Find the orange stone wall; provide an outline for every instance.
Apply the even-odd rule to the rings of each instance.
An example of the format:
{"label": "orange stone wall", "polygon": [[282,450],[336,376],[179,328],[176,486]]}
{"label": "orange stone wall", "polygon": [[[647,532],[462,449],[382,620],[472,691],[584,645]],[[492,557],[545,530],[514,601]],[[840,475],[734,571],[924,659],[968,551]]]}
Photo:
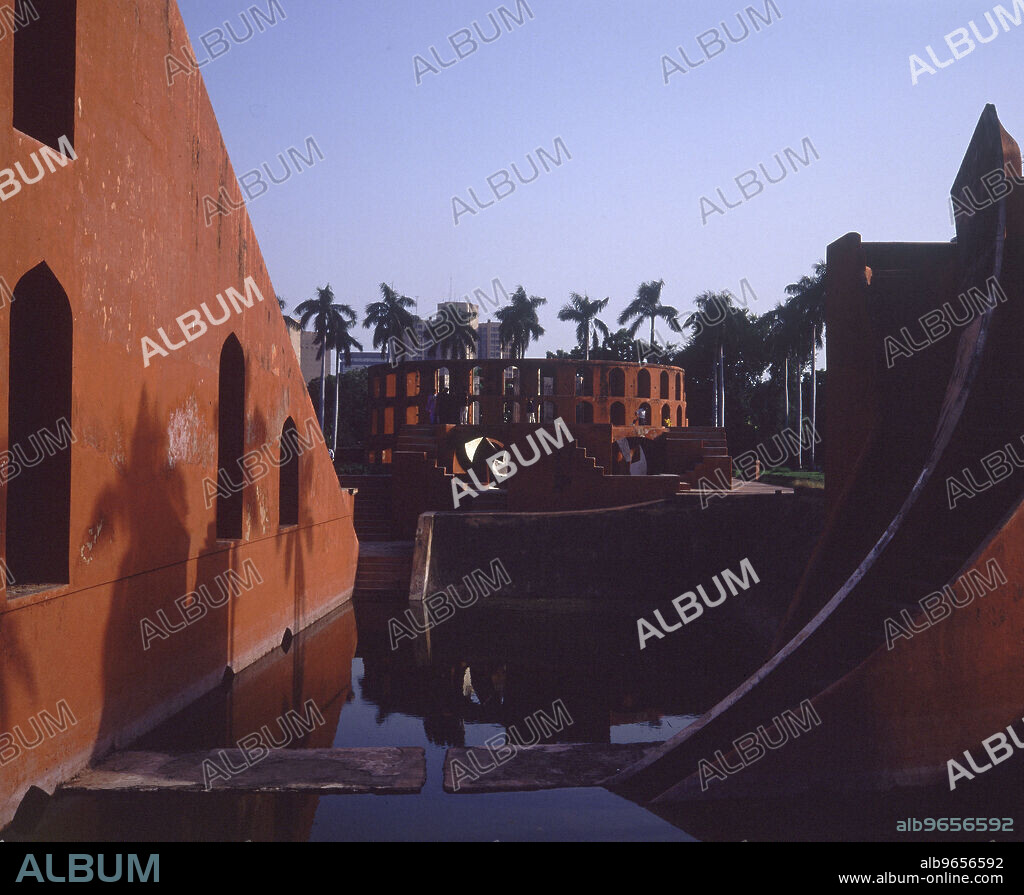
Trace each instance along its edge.
{"label": "orange stone wall", "polygon": [[[77,9],[74,146],[78,158],[0,203],[0,275],[12,290],[26,273],[44,262],[65,290],[73,315],[70,583],[28,596],[0,593],[0,825],[8,820],[29,784],[50,787],[114,744],[122,744],[221,681],[227,666],[237,671],[350,597],[359,547],[352,526],[353,496],[341,490],[322,442],[300,458],[299,525],[279,529],[277,471],[245,487],[242,539],[217,541],[214,508],[205,506],[203,479],[217,475],[219,357],[224,340],[234,332],[246,357],[244,443],[247,452],[274,441],[290,416],[302,434],[315,415],[246,209],[204,223],[202,198],[224,188],[236,199],[240,192],[200,73],[166,82],[165,56],[191,44],[175,3],[153,0],[79,1]],[[266,299],[145,368],[140,340],[162,327],[175,342],[182,340],[175,318],[206,303],[218,313],[217,294],[242,287],[250,276]],[[219,597],[214,577],[253,562],[263,582],[144,650],[139,626],[162,609],[173,624],[182,618],[173,601],[205,584]],[[13,38],[0,39],[0,169],[21,161],[28,172],[42,144],[12,127]],[[6,736],[17,726],[33,741],[32,719],[62,699],[73,713],[75,724],[12,757]],[[11,304],[0,307],[0,368],[8,378]],[[9,449],[8,388],[0,388],[0,451]],[[0,484],[0,534],[8,531],[6,488]],[[37,351],[48,351],[46,331],[38,333]]]}

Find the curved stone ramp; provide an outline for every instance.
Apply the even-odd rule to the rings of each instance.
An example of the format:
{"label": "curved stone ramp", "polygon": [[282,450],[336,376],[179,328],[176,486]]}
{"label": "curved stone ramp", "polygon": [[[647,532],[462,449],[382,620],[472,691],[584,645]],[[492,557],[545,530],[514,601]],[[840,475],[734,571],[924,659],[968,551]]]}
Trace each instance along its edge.
{"label": "curved stone ramp", "polygon": [[[879,657],[884,665],[902,671],[894,677],[858,667],[884,643],[884,619],[905,605],[950,581],[991,537],[997,537],[1021,498],[1019,480],[974,499],[961,513],[938,515],[946,505],[945,476],[1024,432],[1024,413],[991,414],[992,395],[1002,382],[1024,380],[1024,368],[1013,337],[1020,332],[1022,196],[1013,195],[972,216],[958,219],[959,293],[984,286],[991,275],[1001,279],[1011,300],[978,316],[960,331],[940,408],[927,441],[926,459],[888,524],[839,587],[808,600],[821,606],[766,664],[703,717],[641,761],[605,782],[610,789],[644,803],[687,781],[674,795],[689,795],[701,760],[708,761],[781,713],[807,701],[826,710],[831,704],[830,688],[840,689],[837,705],[846,707],[807,735],[803,746],[780,748],[758,762],[762,771],[728,776],[728,780],[745,780],[773,766],[777,775],[814,741],[841,744],[845,738],[859,742],[871,753],[855,755],[842,772],[848,779],[887,768],[894,779],[933,779],[940,768],[925,740],[931,734],[944,750],[969,747],[976,720],[1012,719],[1011,703],[996,706],[983,696],[950,698],[914,712],[913,719],[899,727],[899,745],[884,737],[884,729],[868,740],[859,734],[888,713],[878,708],[900,703],[899,694],[915,676],[941,683],[945,669],[911,664],[908,652]],[[1000,167],[1020,173],[1020,150],[1000,125],[993,106],[984,111],[953,190],[959,194],[964,185],[976,186],[985,174]],[[1021,660],[1003,649],[990,658],[1010,679],[1019,680]],[[847,503],[872,499],[872,484],[862,463],[857,487],[846,489]],[[1016,240],[1010,271],[1004,276],[1005,240],[1010,202]],[[887,680],[890,690],[850,693],[852,681]],[[978,655],[963,656],[951,645],[957,672]],[[987,348],[997,319],[1004,335],[994,350]],[[788,777],[795,778],[801,771],[790,765]],[[912,766],[920,752],[922,766]],[[921,642],[936,645],[934,637]]]}
{"label": "curved stone ramp", "polygon": [[[1024,500],[961,568],[963,573],[997,561],[1008,583],[972,600],[960,585],[955,591],[967,604],[931,624],[921,614],[912,620],[925,630],[895,642],[892,651],[883,643],[857,668],[808,701],[821,723],[817,725],[794,704],[792,714],[766,712],[761,722],[770,741],[781,745],[775,750],[752,745],[750,739],[739,742],[746,759],[730,740],[723,741],[701,758],[726,770],[724,779],[695,760],[694,771],[651,800],[651,806],[735,797],[789,797],[807,789],[869,791],[911,786],[931,786],[950,793],[949,760],[953,759],[970,772],[993,767],[982,741],[1002,732],[1012,750],[1016,740],[1005,731],[1011,724],[1019,738],[1024,727],[1024,612],[1020,611],[1024,590]],[[1018,764],[1024,757],[1002,749],[1000,761],[1013,756]],[[960,777],[956,788],[972,785],[968,779]],[[974,765],[962,754],[968,749]],[[772,722],[777,717],[787,730]]]}

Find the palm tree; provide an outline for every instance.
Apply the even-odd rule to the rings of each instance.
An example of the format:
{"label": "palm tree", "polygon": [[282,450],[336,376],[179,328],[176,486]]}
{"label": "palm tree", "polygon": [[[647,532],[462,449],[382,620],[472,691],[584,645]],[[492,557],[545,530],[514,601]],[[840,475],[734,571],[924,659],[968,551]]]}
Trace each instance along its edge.
{"label": "palm tree", "polygon": [[400,295],[391,287],[381,282],[380,287],[382,300],[367,305],[363,328],[373,327],[373,346],[380,349],[382,360],[391,361],[392,340],[403,340],[407,332],[415,332],[417,319],[408,309],[416,305],[409,297]]}
{"label": "palm tree", "polygon": [[619,316],[618,323],[623,326],[633,320],[628,332],[634,339],[644,320],[649,319],[651,332],[650,345],[655,347],[655,321],[659,318],[667,320],[672,331],[681,333],[681,327],[678,321],[678,311],[673,307],[661,304],[661,293],[664,286],[664,280],[642,283],[638,288],[636,297]]}
{"label": "palm tree", "polygon": [[[812,275],[801,277],[799,281],[786,287],[786,293],[790,298],[786,305],[792,305],[797,327],[804,345],[808,346],[811,366],[811,407],[812,427],[816,433],[816,352],[823,347],[825,316],[825,287],[826,263],[820,260],[814,264]],[[799,363],[798,383],[802,384],[802,375],[804,351],[798,353]],[[815,439],[811,438],[811,466],[815,466]],[[802,416],[797,424],[802,427]],[[802,390],[799,402],[802,407]],[[802,466],[802,449],[800,458]]]}
{"label": "palm tree", "polygon": [[[713,426],[725,428],[725,389],[726,347],[731,354],[741,352],[750,353],[750,332],[754,326],[747,310],[733,307],[731,293],[706,291],[693,300],[697,310],[688,316],[683,326],[693,330],[688,349],[706,358],[710,357],[713,367]],[[748,358],[756,366],[757,358]]]}
{"label": "palm tree", "polygon": [[593,336],[596,345],[597,334],[601,333],[605,339],[609,336],[608,327],[596,316],[606,308],[610,300],[607,296],[604,300],[590,300],[586,295],[582,296],[575,292],[570,294],[570,302],[563,307],[558,313],[557,318],[564,322],[570,321],[577,323],[576,332],[577,341],[584,354],[585,361],[590,359],[591,334],[591,326],[593,325]]}
{"label": "palm tree", "polygon": [[531,341],[544,335],[545,329],[540,326],[536,311],[539,306],[545,304],[548,300],[535,296],[527,296],[525,289],[520,285],[511,297],[509,304],[500,308],[495,315],[500,322],[499,337],[502,345],[510,347],[512,359],[522,359]]}
{"label": "palm tree", "polygon": [[337,439],[340,415],[339,411],[341,362],[343,358],[346,367],[351,366],[351,353],[353,348],[362,351],[362,345],[354,339],[349,330],[357,324],[357,314],[348,304],[336,305],[337,313],[331,317],[333,325],[329,337],[329,347],[335,351],[335,411],[334,426],[332,436],[332,449],[337,451]]}
{"label": "palm tree", "polygon": [[[801,356],[804,343],[804,339],[799,316],[792,302],[779,305],[759,318],[759,328],[768,353],[769,364],[773,373],[781,377],[783,385],[783,427],[787,427],[791,424],[790,395],[791,370],[797,366],[797,359]],[[802,402],[798,400],[798,413],[802,414]]]}
{"label": "palm tree", "polygon": [[319,406],[319,419],[322,432],[324,428],[327,351],[330,347],[331,332],[338,326],[337,320],[342,312],[341,308],[346,307],[335,303],[333,291],[329,285],[317,288],[317,296],[302,303],[296,307],[295,313],[300,315],[300,324],[304,330],[312,320],[318,348],[318,357],[321,361],[320,395]]}

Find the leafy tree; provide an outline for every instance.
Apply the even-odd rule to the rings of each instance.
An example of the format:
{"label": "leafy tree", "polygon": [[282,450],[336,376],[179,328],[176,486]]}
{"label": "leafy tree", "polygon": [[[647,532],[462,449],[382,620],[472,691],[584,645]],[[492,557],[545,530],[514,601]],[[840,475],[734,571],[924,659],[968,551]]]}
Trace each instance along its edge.
{"label": "leafy tree", "polygon": [[599,359],[639,362],[639,357],[637,343],[628,329],[622,328],[604,338],[602,353],[607,355]]}
{"label": "leafy tree", "polygon": [[[345,414],[335,414],[336,406],[328,406],[327,419],[337,419],[337,429],[331,433],[331,442],[341,447],[352,447],[364,444],[366,434],[369,429],[369,408],[367,371],[364,367],[343,371],[339,377],[332,375],[327,376],[326,390],[329,396],[337,395],[336,401],[345,408]],[[319,379],[314,379],[307,385],[312,401],[316,400],[321,384]]]}
{"label": "leafy tree", "polygon": [[733,305],[731,293],[706,291],[693,300],[697,310],[689,315],[683,327],[692,330],[690,347],[699,346],[704,352],[710,352],[713,369],[713,426],[725,427],[725,364],[726,348],[731,352],[750,342],[748,330],[753,320],[745,309],[741,311]]}
{"label": "leafy tree", "polygon": [[781,380],[783,397],[783,429],[791,424],[790,399],[790,382],[802,344],[802,337],[797,317],[792,306],[788,304],[780,304],[774,309],[761,316],[758,322],[767,351],[771,378]]}
{"label": "leafy tree", "polygon": [[[691,332],[686,347],[675,356],[674,362],[685,369],[688,414],[691,419],[712,418],[718,426],[726,427],[731,452],[735,454],[752,446],[759,426],[763,375],[767,364],[767,355],[756,318],[748,310],[734,307],[731,293],[704,292],[693,301],[698,309],[687,317],[683,327]],[[725,393],[732,394],[731,424],[726,426],[725,413]]]}

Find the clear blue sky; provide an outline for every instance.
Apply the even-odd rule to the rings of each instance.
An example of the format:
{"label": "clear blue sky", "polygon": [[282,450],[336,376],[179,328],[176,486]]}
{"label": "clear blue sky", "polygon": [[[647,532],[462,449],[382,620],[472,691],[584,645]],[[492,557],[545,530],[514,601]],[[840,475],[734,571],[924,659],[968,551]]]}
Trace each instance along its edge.
{"label": "clear blue sky", "polygon": [[[725,20],[736,37],[743,33],[735,15],[751,4],[764,17],[764,0],[630,0],[528,0],[534,17],[501,29],[501,37],[416,86],[414,56],[454,58],[447,37],[476,21],[490,38],[489,11],[517,9],[515,1],[279,0],[288,18],[203,67],[203,75],[237,174],[261,165],[313,135],[326,158],[248,206],[276,290],[293,306],[326,282],[361,314],[384,280],[419,300],[422,315],[448,296],[451,276],[457,297],[499,277],[510,292],[517,284],[549,300],[541,315],[547,333],[530,355],[573,345],[572,327],[554,318],[572,290],[611,300],[606,319],[610,325],[644,280],[664,278],[663,300],[685,312],[703,289],[738,291],[743,277],[755,288],[758,314],[782,300],[784,287],[809,271],[831,241],[854,229],[870,240],[947,240],[952,236],[948,192],[984,103],[994,102],[1007,130],[1024,139],[1024,99],[1020,87],[1024,22],[912,86],[909,57],[931,46],[942,63],[951,58],[943,37],[973,20],[987,38],[986,15],[997,3],[944,0],[775,0],[780,18],[686,74],[663,75],[662,55],[702,59],[695,37]],[[734,178],[761,163],[777,178],[774,155],[808,137],[821,158],[702,227],[700,197],[738,199]],[[487,177],[515,162],[525,177],[533,173],[527,156],[543,146],[552,155],[559,136],[573,157],[485,211],[453,221],[452,197],[489,199]],[[262,0],[178,0],[199,59],[206,57],[199,36],[229,20],[242,35],[241,10]]]}

